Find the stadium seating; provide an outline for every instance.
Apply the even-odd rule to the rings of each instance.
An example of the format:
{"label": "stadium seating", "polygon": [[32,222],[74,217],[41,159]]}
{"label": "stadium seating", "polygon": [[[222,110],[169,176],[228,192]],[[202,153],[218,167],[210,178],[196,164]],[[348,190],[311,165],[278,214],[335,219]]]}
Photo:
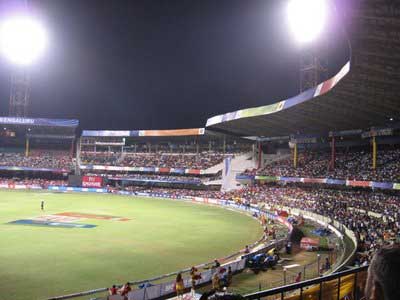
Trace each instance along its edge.
{"label": "stadium seating", "polygon": [[206,169],[219,163],[224,159],[224,154],[211,152],[198,154],[192,153],[183,154],[165,153],[125,153],[123,154],[119,153],[97,152],[83,152],[81,155],[81,163],[84,165],[102,165],[113,166],[136,167],[147,167],[170,168],[201,169]]}
{"label": "stadium seating", "polygon": [[33,151],[27,158],[24,153],[18,152],[6,152],[0,153],[0,166],[15,167],[37,168],[58,169],[72,170],[74,166],[72,159],[69,154],[63,151]]}
{"label": "stadium seating", "polygon": [[20,185],[25,186],[28,188],[35,186],[38,187],[45,189],[49,186],[67,186],[67,180],[53,180],[34,178],[11,178],[13,179],[7,178],[0,178],[0,186],[4,187],[9,186],[13,186]]}
{"label": "stadium seating", "polygon": [[[316,151],[305,151],[299,154],[297,168],[293,168],[293,160],[289,158],[281,161],[277,161],[267,165],[263,168],[256,171],[257,175],[283,176],[332,178],[343,179],[348,179],[396,182],[400,182],[400,149],[393,150],[382,150],[378,152],[377,161],[377,170],[372,170],[372,154],[366,150],[345,152],[340,150],[336,155],[335,169],[330,168],[331,155],[330,152]],[[253,174],[250,169],[247,174]]]}

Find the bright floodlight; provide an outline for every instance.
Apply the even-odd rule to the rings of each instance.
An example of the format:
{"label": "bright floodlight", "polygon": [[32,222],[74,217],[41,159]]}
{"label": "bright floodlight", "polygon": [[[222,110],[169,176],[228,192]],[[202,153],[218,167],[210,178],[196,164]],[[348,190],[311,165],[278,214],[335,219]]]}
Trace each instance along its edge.
{"label": "bright floodlight", "polygon": [[43,54],[47,44],[47,36],[43,26],[36,20],[27,16],[18,16],[2,21],[0,25],[0,51],[5,57],[13,63],[20,65],[29,65],[33,63]]}
{"label": "bright floodlight", "polygon": [[325,25],[327,12],[327,5],[326,0],[290,0],[288,6],[288,17],[289,25],[295,37],[298,41],[302,43],[306,43],[311,41],[315,39],[321,32]]}

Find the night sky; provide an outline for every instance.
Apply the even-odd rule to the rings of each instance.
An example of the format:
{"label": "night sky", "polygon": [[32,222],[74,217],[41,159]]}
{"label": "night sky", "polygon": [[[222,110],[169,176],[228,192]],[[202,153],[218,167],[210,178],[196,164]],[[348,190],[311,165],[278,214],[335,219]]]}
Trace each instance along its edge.
{"label": "night sky", "polygon": [[[293,40],[286,23],[285,0],[252,0],[248,1],[220,0],[144,0],[140,1],[44,0],[31,0],[30,5],[44,21],[50,33],[50,45],[45,57],[32,67],[31,117],[78,118],[83,129],[158,129],[203,127],[208,117],[238,109],[267,104],[298,94],[298,73],[300,48]],[[345,40],[337,26],[331,24],[324,36],[324,59],[331,74],[335,73],[349,56]],[[0,57],[0,115],[8,115],[10,65]]]}

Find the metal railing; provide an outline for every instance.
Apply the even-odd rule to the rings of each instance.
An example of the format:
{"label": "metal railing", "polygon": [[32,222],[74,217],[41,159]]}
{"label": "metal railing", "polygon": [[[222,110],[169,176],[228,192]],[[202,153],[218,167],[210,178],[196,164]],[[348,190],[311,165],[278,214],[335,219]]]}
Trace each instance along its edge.
{"label": "metal railing", "polygon": [[367,266],[357,268],[336,273],[317,278],[283,286],[280,287],[248,294],[243,297],[249,300],[259,299],[268,300],[275,300],[279,299],[284,300],[294,300],[311,299],[315,300],[332,299],[343,299],[360,300],[364,299],[364,289],[367,276]]}

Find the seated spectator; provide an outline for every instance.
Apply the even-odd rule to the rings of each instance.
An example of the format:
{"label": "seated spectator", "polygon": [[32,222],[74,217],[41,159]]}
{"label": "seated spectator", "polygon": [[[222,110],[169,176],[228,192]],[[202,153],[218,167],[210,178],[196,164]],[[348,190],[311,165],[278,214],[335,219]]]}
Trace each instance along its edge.
{"label": "seated spectator", "polygon": [[130,286],[130,283],[128,282],[124,285],[123,285],[119,291],[119,293],[121,296],[125,296],[132,290]]}
{"label": "seated spectator", "polygon": [[215,258],[214,263],[212,267],[213,268],[219,268],[220,266],[220,262],[216,259]]}
{"label": "seated spectator", "polygon": [[109,295],[116,295],[118,291],[115,285],[114,285],[110,288],[109,289]]}

